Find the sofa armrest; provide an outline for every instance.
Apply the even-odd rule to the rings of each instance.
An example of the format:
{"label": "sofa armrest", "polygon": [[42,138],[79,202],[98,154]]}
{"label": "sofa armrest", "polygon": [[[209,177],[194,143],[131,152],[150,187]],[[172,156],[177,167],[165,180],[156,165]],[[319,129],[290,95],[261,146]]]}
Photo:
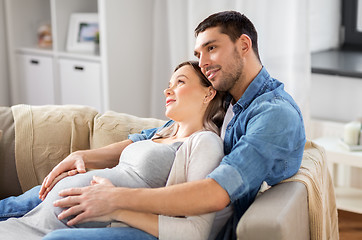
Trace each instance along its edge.
{"label": "sofa armrest", "polygon": [[237,226],[237,235],[238,239],[246,239],[250,240],[257,239],[281,240],[288,239],[299,240],[310,239],[309,218],[308,210],[307,193],[306,187],[301,182],[289,182],[285,183],[282,183],[275,186],[258,196],[242,217]]}
{"label": "sofa armrest", "polygon": [[2,132],[2,137],[0,137],[0,199],[15,195],[18,195],[22,193],[22,191],[17,175],[15,160],[15,130],[14,121],[11,108],[9,107],[0,107],[0,129]]}

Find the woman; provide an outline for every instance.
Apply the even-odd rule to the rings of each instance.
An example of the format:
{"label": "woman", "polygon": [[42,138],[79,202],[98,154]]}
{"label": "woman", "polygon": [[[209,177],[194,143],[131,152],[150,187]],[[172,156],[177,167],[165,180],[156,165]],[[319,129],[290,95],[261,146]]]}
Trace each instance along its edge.
{"label": "woman", "polygon": [[[222,140],[217,136],[224,113],[222,106],[222,96],[212,88],[210,83],[201,72],[197,62],[184,62],[176,68],[171,78],[168,88],[164,91],[166,98],[166,116],[174,121],[167,124],[152,139],[138,142],[129,145],[123,151],[118,149],[118,145],[113,145],[97,150],[90,150],[79,159],[75,156],[65,160],[52,171],[44,181],[40,196],[45,201],[21,218],[17,219],[12,218],[0,223],[0,235],[5,238],[14,238],[39,239],[49,233],[45,238],[54,239],[60,234],[62,230],[52,232],[53,230],[71,228],[67,223],[71,222],[71,218],[61,222],[57,217],[64,209],[53,207],[53,202],[61,198],[57,195],[62,189],[86,186],[90,184],[100,184],[104,186],[143,187],[160,187],[205,178],[219,163],[223,155]],[[144,231],[142,238],[147,239],[157,237],[161,239],[174,239],[178,237],[182,239],[207,239],[210,233],[215,213],[206,214],[201,216],[185,217],[171,217],[121,210],[117,210],[111,214],[97,218],[92,222],[71,226],[77,228],[81,227],[94,228],[111,226],[121,222]],[[91,160],[98,159],[103,156],[107,163],[101,165],[114,167],[80,174],[83,169],[76,166],[76,170],[64,171],[66,165],[83,165],[87,167],[100,167],[99,163]],[[108,160],[115,157],[104,156],[113,151],[118,152],[119,162],[117,166]],[[229,214],[222,220],[225,222]],[[175,235],[175,231],[181,233]],[[64,177],[70,175],[74,176]]]}

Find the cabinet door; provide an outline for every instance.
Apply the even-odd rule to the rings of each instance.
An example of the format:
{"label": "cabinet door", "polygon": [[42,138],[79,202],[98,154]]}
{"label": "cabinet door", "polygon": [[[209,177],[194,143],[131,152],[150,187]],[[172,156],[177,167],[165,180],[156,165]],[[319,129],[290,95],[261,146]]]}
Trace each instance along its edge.
{"label": "cabinet door", "polygon": [[54,91],[53,68],[53,59],[50,57],[33,55],[29,54],[18,54],[19,70],[19,77],[20,85],[22,89],[22,102],[26,104],[36,105],[53,104],[55,103]]}
{"label": "cabinet door", "polygon": [[93,107],[99,111],[102,111],[102,103],[101,74],[101,70],[100,63],[83,61],[72,60],[66,59],[60,59],[59,62],[60,79],[61,93],[61,104],[74,104],[85,105]]}

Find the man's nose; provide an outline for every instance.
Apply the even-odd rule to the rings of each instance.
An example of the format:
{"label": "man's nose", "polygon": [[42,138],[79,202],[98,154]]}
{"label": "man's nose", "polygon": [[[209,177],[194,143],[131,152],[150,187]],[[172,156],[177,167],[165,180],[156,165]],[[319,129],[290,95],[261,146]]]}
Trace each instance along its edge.
{"label": "man's nose", "polygon": [[205,54],[200,54],[199,62],[199,66],[202,70],[203,69],[210,65],[210,61],[209,57]]}

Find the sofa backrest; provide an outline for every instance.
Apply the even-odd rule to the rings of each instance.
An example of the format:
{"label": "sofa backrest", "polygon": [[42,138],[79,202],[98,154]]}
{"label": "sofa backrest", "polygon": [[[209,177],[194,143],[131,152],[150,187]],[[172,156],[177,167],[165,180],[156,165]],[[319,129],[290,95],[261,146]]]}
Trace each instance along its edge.
{"label": "sofa backrest", "polygon": [[100,115],[95,109],[84,106],[68,105],[58,106],[54,105],[40,106],[17,105],[12,107],[15,126],[15,151],[16,167],[19,180],[22,190],[25,191],[36,185],[41,184],[43,180],[52,169],[69,154],[74,151],[92,148],[97,148],[127,139],[128,134],[140,132],[143,129],[158,127],[164,124],[166,121],[150,118],[142,118],[122,113],[118,113],[110,111]]}
{"label": "sofa backrest", "polygon": [[129,134],[138,133],[145,129],[153,128],[162,126],[167,122],[159,119],[151,118],[143,118],[123,113],[119,113],[111,111],[109,111],[102,114],[98,114],[94,119],[94,123],[93,134],[90,141],[90,148],[93,149],[98,148],[117,142],[127,139]]}

